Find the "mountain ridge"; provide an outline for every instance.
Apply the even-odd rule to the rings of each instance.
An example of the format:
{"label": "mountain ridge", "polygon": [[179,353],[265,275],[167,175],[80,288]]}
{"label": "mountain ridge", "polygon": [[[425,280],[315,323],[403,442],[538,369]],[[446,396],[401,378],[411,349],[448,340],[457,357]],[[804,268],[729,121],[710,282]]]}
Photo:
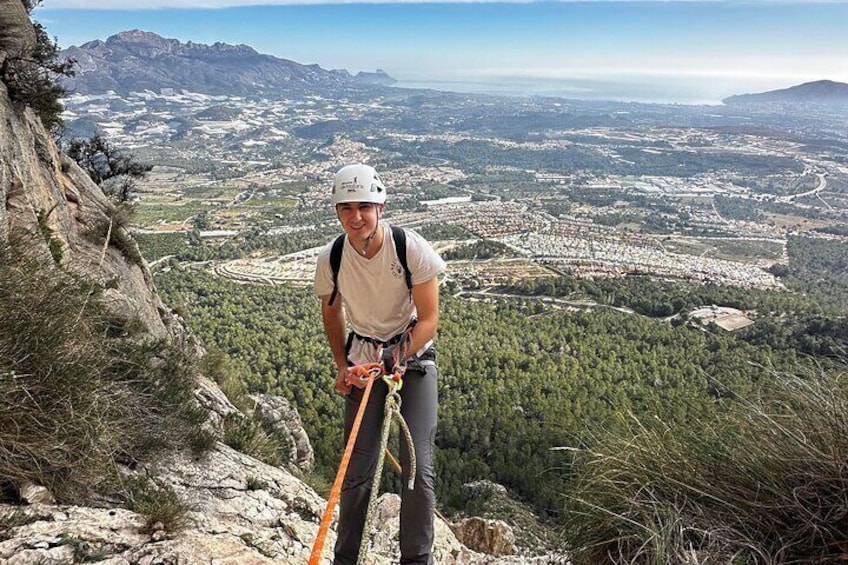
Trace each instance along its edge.
{"label": "mountain ridge", "polygon": [[271,93],[298,94],[326,90],[365,89],[393,83],[394,79],[379,69],[376,73],[361,72],[354,77],[345,69],[326,70],[317,64],[304,64],[262,53],[245,44],[233,45],[221,42],[207,44],[181,41],[160,36],[152,32],[137,29],[118,33],[103,40],[93,40],[78,46],[72,46],[62,51],[61,57],[76,59],[76,76],[65,79],[65,85],[72,93],[95,94],[111,91],[122,93],[133,91],[172,89],[220,95],[251,95]]}
{"label": "mountain ridge", "polygon": [[786,88],[764,92],[735,95],[723,99],[723,104],[755,103],[831,103],[848,104],[848,84],[827,80],[818,80]]}

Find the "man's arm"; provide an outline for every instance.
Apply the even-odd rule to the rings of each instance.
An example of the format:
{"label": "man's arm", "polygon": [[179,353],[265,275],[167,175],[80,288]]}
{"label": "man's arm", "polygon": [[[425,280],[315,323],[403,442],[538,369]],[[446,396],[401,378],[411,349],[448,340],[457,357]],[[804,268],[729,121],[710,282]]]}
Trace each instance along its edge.
{"label": "man's arm", "polygon": [[321,296],[322,318],[325,332],[337,369],[337,377],[334,389],[346,395],[350,392],[350,385],[345,383],[345,377],[348,365],[345,349],[345,320],[341,296],[337,294],[333,306],[329,304],[330,295]]}
{"label": "man's arm", "polygon": [[438,277],[434,277],[422,283],[412,286],[412,296],[417,312],[418,320],[411,333],[411,342],[407,356],[413,355],[418,351],[435,336],[437,330],[439,317],[439,284]]}

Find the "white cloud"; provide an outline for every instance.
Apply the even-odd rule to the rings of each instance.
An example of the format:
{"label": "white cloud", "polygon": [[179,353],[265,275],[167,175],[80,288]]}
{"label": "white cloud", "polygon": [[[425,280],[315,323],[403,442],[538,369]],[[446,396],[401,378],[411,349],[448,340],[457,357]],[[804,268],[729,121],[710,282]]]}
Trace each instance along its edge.
{"label": "white cloud", "polygon": [[[38,10],[61,9],[119,10],[159,9],[168,8],[191,9],[214,9],[250,6],[329,4],[407,4],[444,3],[446,0],[108,0],[47,0]],[[848,4],[848,0],[747,0],[749,4]],[[662,3],[737,3],[739,0],[653,0]],[[483,3],[496,2],[519,3],[531,3],[537,0],[447,0],[455,3]],[[617,2],[621,3],[645,1],[643,0],[553,0],[563,3],[583,2],[606,3]]]}

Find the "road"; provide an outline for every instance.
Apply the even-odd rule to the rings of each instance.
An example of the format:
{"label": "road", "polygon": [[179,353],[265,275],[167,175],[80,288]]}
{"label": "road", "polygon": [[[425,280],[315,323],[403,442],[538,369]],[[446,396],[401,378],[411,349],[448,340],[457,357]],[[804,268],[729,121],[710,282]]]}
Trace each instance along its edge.
{"label": "road", "polygon": [[481,291],[461,291],[456,295],[475,296],[482,298],[536,299],[538,299],[545,303],[561,305],[579,309],[593,309],[606,308],[629,314],[636,314],[634,310],[624,307],[618,307],[587,300],[569,300],[545,296],[534,296],[491,292],[486,289]]}
{"label": "road", "polygon": [[827,185],[826,173],[815,173],[818,178],[818,185],[814,188],[806,192],[797,194],[790,195],[778,198],[777,201],[786,203],[791,202],[796,199],[817,194],[823,191]]}

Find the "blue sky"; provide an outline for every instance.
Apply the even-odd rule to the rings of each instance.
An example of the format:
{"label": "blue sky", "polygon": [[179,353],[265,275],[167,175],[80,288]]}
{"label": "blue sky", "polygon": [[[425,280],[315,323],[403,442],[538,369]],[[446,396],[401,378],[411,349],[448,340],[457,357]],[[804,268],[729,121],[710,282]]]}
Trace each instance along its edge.
{"label": "blue sky", "polygon": [[404,82],[420,82],[469,89],[516,91],[541,90],[590,98],[603,90],[609,97],[654,98],[658,101],[715,101],[730,94],[781,88],[811,80],[830,79],[848,83],[848,1],[688,1],[666,0],[657,2],[613,1],[562,2],[368,3],[279,2],[258,6],[242,0],[46,0],[34,15],[63,46],[104,38],[123,30],[142,29],[182,41],[244,43],[262,52],[296,61],[352,71],[382,69]]}

